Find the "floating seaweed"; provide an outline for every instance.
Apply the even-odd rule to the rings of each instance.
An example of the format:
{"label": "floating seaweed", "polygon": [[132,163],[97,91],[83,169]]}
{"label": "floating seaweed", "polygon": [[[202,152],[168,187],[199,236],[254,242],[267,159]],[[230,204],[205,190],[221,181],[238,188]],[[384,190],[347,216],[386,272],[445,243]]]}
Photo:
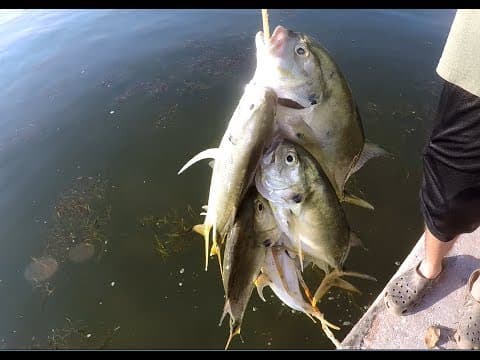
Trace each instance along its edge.
{"label": "floating seaweed", "polygon": [[108,181],[99,175],[98,177],[79,177],[74,180],[72,186],[67,190],[60,194],[56,202],[50,222],[51,226],[48,231],[47,241],[40,257],[32,257],[32,261],[27,266],[24,273],[25,278],[33,284],[34,288],[39,288],[42,294],[42,309],[49,296],[53,294],[49,281],[63,262],[69,260],[76,263],[87,261],[97,253],[97,261],[102,256],[108,243],[106,231],[106,226],[110,220],[111,208],[106,198]]}
{"label": "floating seaweed", "polygon": [[153,243],[155,252],[164,260],[171,255],[182,252],[191,243],[195,236],[192,231],[192,226],[198,222],[198,217],[192,208],[189,204],[186,209],[180,213],[176,209],[163,216],[146,216],[139,220],[140,225],[152,232]]}
{"label": "floating seaweed", "polygon": [[70,248],[68,255],[69,260],[78,263],[84,262],[90,259],[95,253],[95,249],[94,245],[88,242],[83,242],[75,246]]}
{"label": "floating seaweed", "polygon": [[65,322],[63,327],[51,329],[51,332],[47,335],[46,339],[39,339],[32,336],[31,343],[27,348],[30,349],[46,349],[51,350],[74,349],[105,349],[112,341],[116,332],[121,329],[119,325],[107,326],[104,324],[100,324],[94,329],[88,326],[84,321],[78,320],[73,320],[65,315]]}
{"label": "floating seaweed", "polygon": [[[190,62],[186,64],[187,73],[200,73],[208,75],[210,80],[213,75],[213,77],[238,75],[240,69],[246,62],[253,52],[252,48],[239,46],[235,46],[234,48],[227,49],[229,55],[225,55],[225,44],[220,44],[216,47],[204,45],[199,42],[192,44],[188,43],[190,47],[196,50],[196,54],[192,57]],[[238,41],[231,42],[237,45]]]}
{"label": "floating seaweed", "polygon": [[61,194],[57,200],[52,218],[47,244],[44,250],[44,255],[53,256],[60,264],[68,259],[77,262],[76,260],[84,261],[91,257],[91,251],[97,249],[97,260],[101,257],[108,242],[105,228],[111,218],[111,207],[106,198],[108,186],[108,181],[99,175],[98,177],[79,177],[75,179],[71,188]]}
{"label": "floating seaweed", "polygon": [[154,123],[156,128],[166,128],[167,123],[172,119],[178,108],[178,104],[176,102],[175,104],[171,106],[164,112],[159,115],[158,119]]}
{"label": "floating seaweed", "polygon": [[169,88],[168,80],[158,77],[152,80],[138,81],[130,86],[120,95],[115,98],[115,102],[120,103],[124,102],[133,96],[138,95],[145,95],[153,97],[157,100],[162,99],[163,95],[167,92]]}

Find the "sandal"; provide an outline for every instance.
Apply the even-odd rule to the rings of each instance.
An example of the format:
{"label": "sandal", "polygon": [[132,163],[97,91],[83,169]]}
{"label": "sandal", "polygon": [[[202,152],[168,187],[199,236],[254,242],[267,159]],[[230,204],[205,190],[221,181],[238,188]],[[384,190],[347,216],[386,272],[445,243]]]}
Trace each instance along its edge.
{"label": "sandal", "polygon": [[417,266],[410,269],[395,279],[387,286],[384,297],[384,302],[387,308],[395,314],[398,315],[407,315],[414,307],[418,305],[427,292],[438,279],[443,272],[443,267],[439,275],[433,279],[429,279],[420,274],[419,269],[421,262],[419,262]]}
{"label": "sandal", "polygon": [[459,322],[459,326],[454,337],[459,349],[480,349],[480,302],[475,299],[471,294],[471,289],[473,284],[480,274],[480,269],[478,269],[472,273],[467,284],[467,292],[463,311]]}

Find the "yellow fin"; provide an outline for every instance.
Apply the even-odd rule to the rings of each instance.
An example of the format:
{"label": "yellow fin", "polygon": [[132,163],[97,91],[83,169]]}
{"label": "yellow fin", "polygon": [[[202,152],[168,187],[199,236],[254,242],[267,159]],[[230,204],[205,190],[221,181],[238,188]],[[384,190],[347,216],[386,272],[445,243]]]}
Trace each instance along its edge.
{"label": "yellow fin", "polygon": [[213,244],[211,250],[210,254],[211,256],[213,255],[217,255],[218,262],[219,264],[220,272],[222,280],[223,282],[223,269],[221,256],[221,252],[219,247],[217,246],[214,248]]}
{"label": "yellow fin", "polygon": [[316,291],[312,300],[312,306],[316,308],[316,303],[320,300],[331,287],[338,287],[346,290],[351,292],[355,292],[361,294],[361,291],[359,290],[353,285],[345,280],[341,279],[342,276],[349,276],[361,278],[369,280],[376,281],[374,277],[364,274],[355,272],[347,272],[335,270],[325,276]]}
{"label": "yellow fin", "polygon": [[299,282],[302,287],[307,298],[311,303],[313,302],[313,298],[309,288],[302,276],[302,275],[299,269],[297,268],[295,268]]}
{"label": "yellow fin", "polygon": [[196,224],[198,225],[194,225],[192,230],[197,233],[203,236],[204,230],[204,224]]}
{"label": "yellow fin", "polygon": [[193,227],[193,231],[194,231],[203,236],[205,241],[205,271],[207,271],[208,267],[209,244],[209,236],[212,225],[210,224],[198,224]]}
{"label": "yellow fin", "polygon": [[260,298],[265,302],[266,302],[266,299],[264,297],[263,292],[263,288],[271,283],[271,281],[266,274],[262,273],[256,278],[255,282],[254,280],[255,287],[256,285],[257,292]]}

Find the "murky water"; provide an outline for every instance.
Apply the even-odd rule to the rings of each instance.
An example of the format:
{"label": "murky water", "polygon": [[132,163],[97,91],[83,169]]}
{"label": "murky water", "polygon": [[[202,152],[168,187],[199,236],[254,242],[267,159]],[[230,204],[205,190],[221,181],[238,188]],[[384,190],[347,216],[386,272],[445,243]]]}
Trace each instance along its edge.
{"label": "murky water", "polygon": [[[158,349],[223,348],[228,333],[227,326],[217,327],[224,301],[218,268],[212,262],[208,272],[203,272],[203,243],[200,237],[187,231],[190,226],[201,221],[200,208],[207,201],[210,168],[205,164],[197,165],[181,176],[175,174],[191,155],[218,143],[245,84],[251,78],[255,64],[253,36],[261,27],[260,11],[97,11],[28,11],[14,16],[0,12],[0,319],[0,348],[154,348]],[[278,24],[312,35],[329,50],[346,76],[357,99],[367,138],[396,154],[396,160],[376,159],[359,172],[350,186],[377,207],[374,212],[348,206],[347,213],[352,228],[361,238],[369,251],[354,248],[345,266],[375,276],[379,282],[352,280],[364,292],[360,297],[332,289],[319,306],[329,320],[343,326],[337,337],[342,339],[384,286],[422,233],[422,220],[418,206],[418,191],[421,178],[421,152],[439,95],[440,78],[434,73],[454,12],[450,10],[410,11],[347,10],[270,11],[271,28]],[[291,312],[266,289],[267,304],[253,294],[242,330],[243,344],[237,337],[231,347],[245,349],[305,348],[328,349],[333,348],[318,326],[303,315]],[[58,266],[46,281],[35,281],[25,273],[30,263],[54,256]]]}

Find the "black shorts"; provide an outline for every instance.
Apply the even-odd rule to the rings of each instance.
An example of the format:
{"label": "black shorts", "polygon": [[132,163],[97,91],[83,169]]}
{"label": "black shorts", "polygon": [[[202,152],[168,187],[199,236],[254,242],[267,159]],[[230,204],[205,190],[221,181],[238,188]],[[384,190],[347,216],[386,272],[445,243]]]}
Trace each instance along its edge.
{"label": "black shorts", "polygon": [[432,234],[442,241],[446,242],[451,240],[459,234],[473,232],[480,224],[480,98],[449,82],[445,82],[442,91],[432,131],[424,150],[423,157],[424,175],[420,193],[421,208],[426,225]]}

